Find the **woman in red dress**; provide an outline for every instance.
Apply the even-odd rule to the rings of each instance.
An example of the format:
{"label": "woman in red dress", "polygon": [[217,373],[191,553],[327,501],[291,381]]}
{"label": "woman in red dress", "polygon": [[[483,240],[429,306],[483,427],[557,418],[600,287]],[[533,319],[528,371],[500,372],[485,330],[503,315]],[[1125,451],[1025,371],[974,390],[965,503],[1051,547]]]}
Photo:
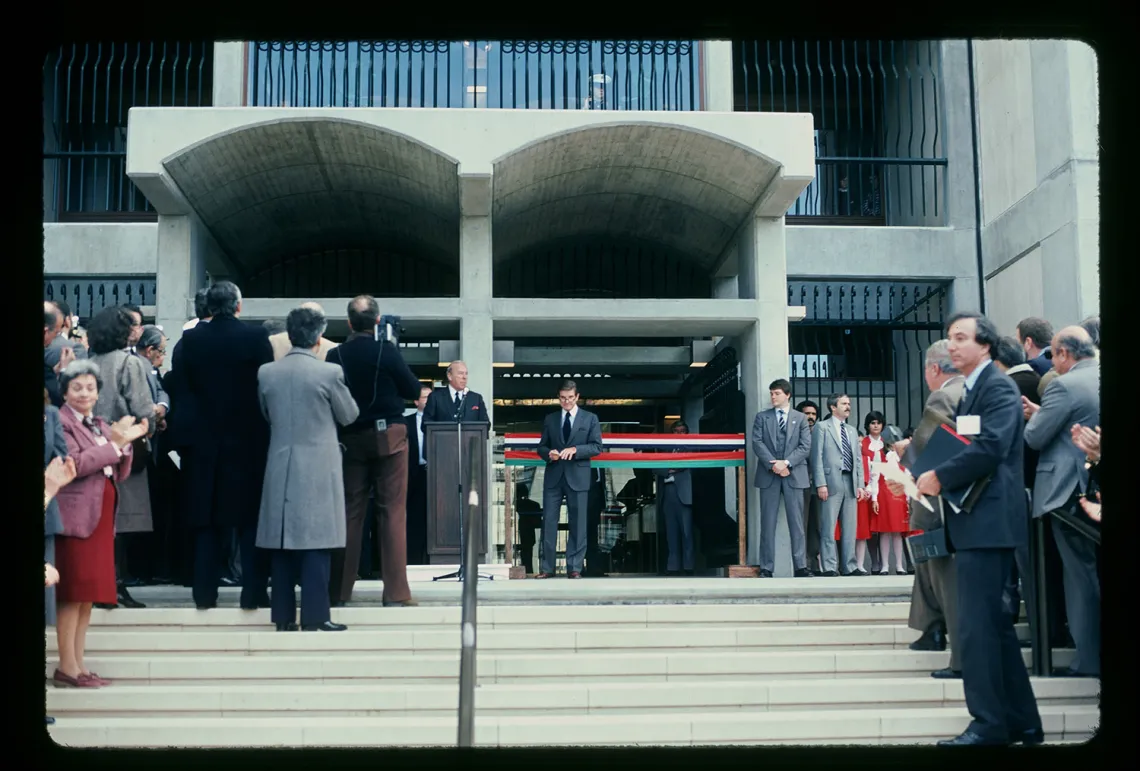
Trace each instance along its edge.
{"label": "woman in red dress", "polygon": [[56,564],[60,578],[57,588],[57,634],[59,665],[52,676],[56,686],[100,687],[110,683],[87,669],[84,662],[85,644],[93,602],[114,603],[117,597],[114,562],[114,520],[118,496],[116,485],[129,475],[132,459],[130,443],[147,432],[146,420],[136,425],[130,416],[112,425],[92,415],[102,383],[97,365],[87,360],[79,360],[70,364],[59,377],[65,404],[59,412],[69,457],[75,462],[76,479],[56,494],[64,532],[56,537]]}
{"label": "woman in red dress", "polygon": [[907,499],[892,493],[885,480],[871,470],[871,461],[886,462],[889,457],[897,462],[898,457],[886,447],[882,435],[885,419],[881,412],[871,411],[865,418],[866,435],[861,443],[867,491],[871,497],[859,503],[861,519],[864,509],[868,511],[871,532],[879,534],[880,562],[880,576],[889,574],[890,554],[894,552],[896,573],[900,575],[906,575],[906,567],[903,555],[903,536],[909,529]]}

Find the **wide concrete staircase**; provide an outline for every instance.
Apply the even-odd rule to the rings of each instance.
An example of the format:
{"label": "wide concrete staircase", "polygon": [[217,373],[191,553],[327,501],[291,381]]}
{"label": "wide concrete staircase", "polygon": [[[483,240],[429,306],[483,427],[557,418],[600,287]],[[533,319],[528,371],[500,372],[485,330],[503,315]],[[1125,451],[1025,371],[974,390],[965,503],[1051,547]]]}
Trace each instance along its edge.
{"label": "wide concrete staircase", "polygon": [[[479,607],[476,745],[923,744],[960,733],[968,723],[961,681],[932,679],[929,671],[946,665],[948,654],[910,651],[907,646],[918,635],[906,627],[907,603],[870,598],[829,602],[667,603],[604,605],[505,604]],[[250,612],[224,607],[209,611],[171,607],[94,612],[88,643],[88,668],[115,682],[102,690],[47,688],[47,712],[58,720],[49,730],[56,742],[71,746],[144,747],[456,745],[461,610],[453,604],[412,608],[351,607],[334,610],[334,619],[350,626],[342,633],[276,633],[269,624],[269,610]],[[1099,720],[1099,680],[1033,678],[1048,743],[1077,742],[1090,738]],[[55,634],[48,636],[47,676],[57,666]],[[1066,666],[1073,652],[1057,651],[1054,663]]]}

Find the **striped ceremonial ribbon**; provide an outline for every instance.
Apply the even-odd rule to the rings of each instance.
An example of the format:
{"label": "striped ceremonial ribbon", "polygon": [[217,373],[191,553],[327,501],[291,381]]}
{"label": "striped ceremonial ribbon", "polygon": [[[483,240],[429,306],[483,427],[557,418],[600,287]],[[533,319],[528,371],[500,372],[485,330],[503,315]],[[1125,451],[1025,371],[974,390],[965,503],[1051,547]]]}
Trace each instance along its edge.
{"label": "striped ceremonial ribbon", "polygon": [[[602,439],[608,451],[590,459],[592,467],[625,468],[719,468],[745,465],[745,439],[743,434],[603,434]],[[543,466],[547,461],[538,457],[536,452],[541,436],[537,434],[505,434],[504,439],[504,460],[507,466]]]}

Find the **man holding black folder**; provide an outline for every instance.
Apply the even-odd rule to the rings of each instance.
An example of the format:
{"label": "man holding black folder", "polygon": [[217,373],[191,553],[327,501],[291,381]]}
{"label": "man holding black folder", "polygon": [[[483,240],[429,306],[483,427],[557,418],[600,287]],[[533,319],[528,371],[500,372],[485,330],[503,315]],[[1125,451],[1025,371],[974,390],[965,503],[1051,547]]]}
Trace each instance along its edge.
{"label": "man holding black folder", "polygon": [[959,602],[963,612],[958,619],[959,649],[967,708],[974,719],[960,736],[938,743],[942,746],[1043,744],[1042,723],[1011,617],[1004,609],[1002,595],[1013,566],[1015,549],[1028,541],[1026,503],[1023,482],[1024,424],[1018,387],[992,363],[991,354],[1000,336],[991,320],[977,313],[957,313],[949,324],[949,354],[954,365],[966,378],[964,396],[956,411],[956,433],[939,429],[959,442],[954,451],[939,451],[937,458],[929,458],[939,437],[933,438],[914,467],[919,494],[944,497],[946,539],[955,556]]}

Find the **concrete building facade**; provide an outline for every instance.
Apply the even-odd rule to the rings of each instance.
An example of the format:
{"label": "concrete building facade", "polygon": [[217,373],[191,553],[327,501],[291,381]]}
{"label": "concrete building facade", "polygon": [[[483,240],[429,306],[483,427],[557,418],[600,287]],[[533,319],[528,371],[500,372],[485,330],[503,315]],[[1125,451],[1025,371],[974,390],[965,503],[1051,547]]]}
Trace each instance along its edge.
{"label": "concrete building facade", "polygon": [[[134,301],[176,341],[196,289],[223,276],[242,286],[247,321],[281,317],[302,300],[316,299],[338,322],[348,297],[370,291],[405,322],[405,356],[424,379],[439,378],[438,362],[459,355],[494,415],[496,432],[524,429],[547,409],[559,376],[574,376],[607,423],[653,426],[682,415],[694,430],[746,431],[751,415],[767,406],[767,383],[790,375],[798,399],[848,391],[856,417],[877,408],[901,426],[916,420],[925,394],[915,366],[951,311],[982,306],[1009,332],[1022,316],[1043,315],[1059,326],[1098,312],[1096,55],[1085,44],[1053,41],[541,43],[457,42],[326,44],[236,42],[139,46],[97,51],[102,67],[152,73],[138,61],[160,61],[155,80],[175,87],[105,88],[86,97],[106,102],[106,119],[86,126],[74,101],[77,52],[62,51],[45,66],[45,293],[77,303],[81,316],[113,302]],[[717,502],[733,513],[731,489]]]}

